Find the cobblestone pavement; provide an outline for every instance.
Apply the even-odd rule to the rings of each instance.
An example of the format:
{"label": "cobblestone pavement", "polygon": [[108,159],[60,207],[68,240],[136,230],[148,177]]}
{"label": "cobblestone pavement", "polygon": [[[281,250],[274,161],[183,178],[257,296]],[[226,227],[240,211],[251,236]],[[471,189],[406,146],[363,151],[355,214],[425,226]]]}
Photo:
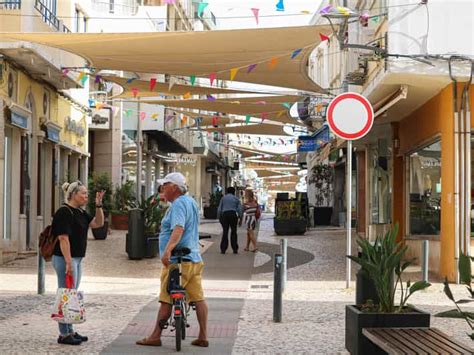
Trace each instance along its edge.
{"label": "cobblestone pavement", "polygon": [[[335,228],[319,229],[312,229],[303,236],[288,236],[288,281],[283,299],[283,315],[282,323],[274,323],[272,294],[273,290],[272,255],[279,250],[279,237],[274,235],[271,218],[261,222],[258,238],[260,252],[256,257],[254,267],[261,273],[254,273],[241,315],[236,339],[233,350],[233,354],[273,354],[277,353],[338,354],[347,354],[344,344],[345,330],[345,305],[355,303],[354,281],[350,289],[345,289],[345,230]],[[425,291],[415,294],[409,301],[421,309],[432,314],[453,308],[442,290],[442,284],[436,283]],[[465,321],[431,317],[432,326],[437,327],[466,344],[472,343],[465,333],[470,331]],[[292,258],[300,259],[302,252],[314,255],[312,259],[304,263],[292,259],[291,250],[299,251]],[[455,296],[467,296],[463,286],[453,286]],[[420,273],[414,273],[415,278]]]}

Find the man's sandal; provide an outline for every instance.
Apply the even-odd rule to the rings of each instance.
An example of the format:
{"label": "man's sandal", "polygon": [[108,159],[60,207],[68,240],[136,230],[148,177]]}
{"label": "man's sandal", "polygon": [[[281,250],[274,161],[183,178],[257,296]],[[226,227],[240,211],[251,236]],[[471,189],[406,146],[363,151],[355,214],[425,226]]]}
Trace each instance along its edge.
{"label": "man's sandal", "polygon": [[150,339],[147,337],[146,337],[142,339],[137,341],[136,342],[137,345],[152,346],[161,346],[162,344],[161,339],[155,340]]}
{"label": "man's sandal", "polygon": [[200,347],[207,347],[209,346],[209,342],[206,340],[205,340],[196,339],[192,341],[191,345],[197,346]]}

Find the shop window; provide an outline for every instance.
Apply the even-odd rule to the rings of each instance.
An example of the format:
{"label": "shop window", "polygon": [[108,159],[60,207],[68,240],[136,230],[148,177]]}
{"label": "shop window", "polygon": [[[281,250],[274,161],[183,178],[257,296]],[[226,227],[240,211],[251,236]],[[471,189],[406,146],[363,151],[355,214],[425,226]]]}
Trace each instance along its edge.
{"label": "shop window", "polygon": [[380,139],[378,144],[370,149],[370,158],[371,163],[370,167],[371,181],[371,224],[387,224],[391,223],[391,199],[390,176],[390,155],[386,140]]}
{"label": "shop window", "polygon": [[409,156],[409,202],[410,209],[409,222],[410,220],[409,230],[411,235],[440,235],[441,197],[441,142],[437,141],[415,152]]}

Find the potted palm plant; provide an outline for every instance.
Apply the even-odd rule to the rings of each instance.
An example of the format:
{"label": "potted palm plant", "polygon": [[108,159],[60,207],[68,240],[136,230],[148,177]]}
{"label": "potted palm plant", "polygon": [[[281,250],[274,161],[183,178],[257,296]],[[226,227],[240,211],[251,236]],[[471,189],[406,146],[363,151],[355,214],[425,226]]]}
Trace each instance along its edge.
{"label": "potted palm plant", "polygon": [[108,221],[109,214],[111,210],[111,201],[112,183],[107,173],[93,173],[88,180],[88,192],[90,197],[88,201],[87,208],[88,212],[93,216],[95,216],[95,197],[96,193],[102,191],[106,191],[102,201],[104,217],[105,219],[103,227],[92,229],[93,237],[98,240],[102,240],[106,239],[109,230]]}
{"label": "potted palm plant", "polygon": [[[346,320],[345,341],[346,349],[352,354],[375,354],[381,351],[378,347],[367,339],[362,333],[362,328],[425,327],[430,327],[430,314],[417,309],[406,303],[411,295],[430,286],[429,282],[419,281],[412,284],[409,280],[404,283],[402,279],[403,272],[414,260],[403,260],[408,247],[396,240],[399,225],[395,225],[395,227],[389,230],[384,237],[377,237],[374,244],[365,239],[358,239],[358,244],[362,252],[361,256],[346,256],[359,265],[373,282],[378,299],[377,302],[369,301],[364,304],[346,306]],[[397,305],[395,297],[398,286],[400,290],[400,298]]]}
{"label": "potted palm plant", "polygon": [[161,225],[161,221],[168,207],[161,204],[159,194],[154,194],[145,200],[141,203],[140,208],[143,212],[144,230],[144,239],[146,243],[145,253],[145,257],[151,258],[156,256],[158,252],[158,236],[160,229]]}
{"label": "potted palm plant", "polygon": [[120,186],[116,186],[113,196],[113,204],[111,214],[112,225],[114,229],[121,230],[128,230],[128,214],[130,210],[137,207],[137,200],[134,194],[133,189],[134,185],[132,181],[127,181],[126,183]]}
{"label": "potted palm plant", "polygon": [[223,195],[221,191],[217,191],[209,194],[209,205],[204,207],[204,218],[209,219],[216,219],[218,218],[217,213],[218,208],[221,198],[222,200]]}
{"label": "potted palm plant", "polygon": [[314,185],[316,191],[315,198],[314,219],[315,225],[330,225],[333,208],[331,205],[332,198],[333,184],[334,169],[327,164],[316,164],[311,170],[308,182]]}

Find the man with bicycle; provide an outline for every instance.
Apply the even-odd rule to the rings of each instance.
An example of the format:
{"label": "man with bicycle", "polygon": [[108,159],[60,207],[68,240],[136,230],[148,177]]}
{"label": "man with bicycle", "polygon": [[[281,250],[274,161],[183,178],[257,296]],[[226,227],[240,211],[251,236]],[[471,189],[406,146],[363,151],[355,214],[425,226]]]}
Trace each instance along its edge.
{"label": "man with bicycle", "polygon": [[208,307],[203,294],[202,282],[203,262],[200,254],[199,235],[198,229],[199,225],[199,212],[196,202],[190,197],[186,195],[187,188],[184,176],[179,172],[167,174],[164,179],[158,180],[162,194],[171,204],[162,220],[161,229],[159,237],[160,256],[163,266],[161,276],[160,306],[154,331],[150,336],[136,342],[138,345],[161,346],[161,338],[162,330],[167,327],[167,322],[171,315],[172,307],[172,300],[167,288],[169,279],[170,269],[177,258],[170,256],[174,248],[188,248],[191,252],[186,257],[187,261],[182,263],[182,285],[186,291],[188,301],[195,303],[197,316],[200,328],[199,336],[190,344],[202,347],[208,347],[207,330]]}

